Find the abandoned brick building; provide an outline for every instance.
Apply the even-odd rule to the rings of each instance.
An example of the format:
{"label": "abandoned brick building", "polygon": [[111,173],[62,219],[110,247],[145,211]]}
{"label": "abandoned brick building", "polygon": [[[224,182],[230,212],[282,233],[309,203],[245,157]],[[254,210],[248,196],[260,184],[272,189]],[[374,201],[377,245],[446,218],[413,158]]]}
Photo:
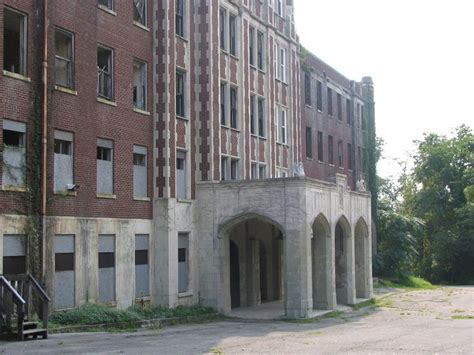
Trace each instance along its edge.
{"label": "abandoned brick building", "polygon": [[[300,47],[295,28],[292,0],[96,0],[70,1],[0,0],[0,67],[0,140],[2,155],[0,170],[0,274],[24,273],[32,268],[28,257],[27,228],[29,217],[24,214],[26,196],[39,195],[42,221],[41,271],[55,309],[71,308],[87,302],[101,302],[123,308],[142,301],[169,306],[201,303],[227,313],[238,307],[256,306],[264,302],[279,301],[282,313],[289,317],[308,317],[314,309],[334,309],[338,303],[351,305],[372,294],[370,193],[364,191],[364,156],[366,148],[366,119],[373,116],[373,87],[370,77],[355,83]],[[31,171],[37,171],[38,189],[31,182]],[[39,156],[32,147],[42,148]]]}

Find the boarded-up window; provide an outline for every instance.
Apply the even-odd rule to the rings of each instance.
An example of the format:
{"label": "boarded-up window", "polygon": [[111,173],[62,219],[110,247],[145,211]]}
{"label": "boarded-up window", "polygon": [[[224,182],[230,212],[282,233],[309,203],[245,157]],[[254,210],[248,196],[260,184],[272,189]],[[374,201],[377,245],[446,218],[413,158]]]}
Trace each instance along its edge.
{"label": "boarded-up window", "polygon": [[97,193],[106,194],[113,194],[113,142],[110,140],[102,139],[98,139],[97,142]]}
{"label": "boarded-up window", "polygon": [[3,274],[7,275],[20,274],[24,274],[26,271],[26,236],[22,235],[3,235]]}
{"label": "boarded-up window", "polygon": [[2,179],[2,183],[4,187],[10,186],[17,187],[24,187],[26,156],[25,158],[26,123],[4,120],[3,123],[3,156]]}
{"label": "boarded-up window", "polygon": [[149,288],[149,235],[136,235],[135,240],[135,297],[144,297],[150,295]]}
{"label": "boarded-up window", "polygon": [[23,75],[26,75],[27,40],[27,35],[26,31],[27,25],[27,16],[24,14],[15,10],[5,7],[4,11],[3,46],[3,69],[7,71]]}
{"label": "boarded-up window", "polygon": [[73,134],[68,132],[60,131],[55,131],[54,152],[54,191],[64,191],[68,189],[68,185],[73,185]]}
{"label": "boarded-up window", "polygon": [[176,168],[177,190],[177,198],[187,199],[187,180],[186,157],[186,152],[180,151],[178,153],[177,151]]}
{"label": "boarded-up window", "polygon": [[99,275],[99,301],[103,303],[109,303],[115,301],[115,235],[99,235],[99,251],[98,255]]}
{"label": "boarded-up window", "polygon": [[182,293],[183,292],[187,292],[189,289],[189,264],[190,266],[189,259],[189,238],[188,234],[184,233],[179,233],[178,236],[178,292]]}
{"label": "boarded-up window", "polygon": [[143,198],[147,197],[147,148],[140,146],[134,146],[133,149],[133,191],[134,197],[138,197]]}
{"label": "boarded-up window", "polygon": [[55,262],[54,288],[55,292],[54,303],[55,309],[71,308],[75,306],[75,265],[74,258],[75,254],[74,235],[57,235],[54,240]]}

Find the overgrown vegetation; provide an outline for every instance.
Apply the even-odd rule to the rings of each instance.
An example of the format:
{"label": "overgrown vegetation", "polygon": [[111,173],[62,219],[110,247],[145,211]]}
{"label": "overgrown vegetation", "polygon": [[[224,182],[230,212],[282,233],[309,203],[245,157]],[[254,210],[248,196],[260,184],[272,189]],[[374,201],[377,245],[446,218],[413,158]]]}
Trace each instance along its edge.
{"label": "overgrown vegetation", "polygon": [[189,306],[191,307],[180,306],[173,308],[158,307],[150,308],[143,308],[139,306],[133,306],[126,310],[121,310],[103,305],[87,303],[77,308],[54,313],[50,318],[50,322],[55,326],[86,325],[111,324],[118,323],[129,323],[144,320],[183,317],[199,316],[202,315],[216,314],[215,309],[199,306]]}
{"label": "overgrown vegetation", "polygon": [[419,277],[409,276],[404,278],[394,279],[380,279],[378,286],[379,287],[401,288],[408,289],[433,289],[436,287],[429,282]]}

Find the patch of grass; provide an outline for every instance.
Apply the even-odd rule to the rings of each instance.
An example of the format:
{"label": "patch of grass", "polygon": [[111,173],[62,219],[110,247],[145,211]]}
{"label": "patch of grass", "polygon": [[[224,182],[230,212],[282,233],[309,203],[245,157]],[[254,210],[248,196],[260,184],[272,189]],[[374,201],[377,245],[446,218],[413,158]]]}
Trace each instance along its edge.
{"label": "patch of grass", "polygon": [[435,289],[436,287],[429,282],[421,278],[413,276],[409,276],[405,278],[393,279],[380,279],[378,286],[379,288],[388,287],[393,288],[416,289]]}
{"label": "patch of grass", "polygon": [[379,307],[392,308],[394,305],[394,300],[386,298],[382,298],[384,299],[377,299],[374,301],[374,305],[377,307]]}
{"label": "patch of grass", "polygon": [[137,315],[142,319],[149,319],[172,318],[189,317],[212,314],[216,314],[216,311],[214,309],[197,305],[193,306],[179,306],[175,308],[157,307],[143,308],[138,305],[134,305],[128,309],[128,311]]}
{"label": "patch of grass", "polygon": [[474,319],[474,316],[470,315],[454,315],[456,316],[452,316],[452,319],[460,320],[461,319]]}
{"label": "patch of grass", "polygon": [[464,313],[465,311],[466,310],[459,309],[455,309],[451,311],[453,312],[451,313]]}
{"label": "patch of grass", "polygon": [[224,353],[224,351],[218,347],[214,347],[210,349],[210,353],[219,355],[223,355]]}
{"label": "patch of grass", "polygon": [[376,304],[376,300],[373,298],[355,305],[354,307],[353,305],[353,310],[359,310],[359,309],[371,306],[375,306]]}

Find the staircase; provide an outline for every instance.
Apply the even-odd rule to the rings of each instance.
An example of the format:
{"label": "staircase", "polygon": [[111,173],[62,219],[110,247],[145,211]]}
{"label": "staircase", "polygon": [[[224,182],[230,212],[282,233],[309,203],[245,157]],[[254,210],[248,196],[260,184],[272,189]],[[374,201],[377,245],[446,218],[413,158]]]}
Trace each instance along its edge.
{"label": "staircase", "polygon": [[[15,339],[19,340],[36,339],[39,337],[46,339],[48,335],[47,325],[48,321],[48,307],[50,300],[49,296],[35,278],[29,274],[23,274],[21,275],[0,275],[0,338],[5,339]],[[36,320],[41,318],[42,321]]]}

